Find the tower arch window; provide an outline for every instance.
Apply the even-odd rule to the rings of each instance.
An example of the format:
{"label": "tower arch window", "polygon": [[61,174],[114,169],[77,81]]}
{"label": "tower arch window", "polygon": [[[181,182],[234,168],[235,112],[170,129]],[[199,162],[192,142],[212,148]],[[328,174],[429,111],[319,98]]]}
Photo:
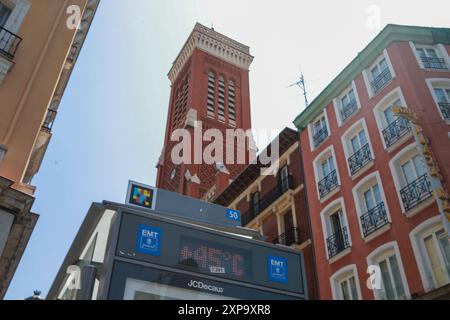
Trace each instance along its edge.
{"label": "tower arch window", "polygon": [[224,122],[225,122],[225,92],[226,84],[225,80],[223,76],[220,76],[218,80],[218,117],[219,121]]}
{"label": "tower arch window", "polygon": [[228,108],[229,119],[229,123],[232,127],[236,125],[236,103],[235,88],[235,84],[233,80],[230,80],[228,88],[228,102],[229,110]]}
{"label": "tower arch window", "polygon": [[208,75],[208,85],[207,106],[207,116],[210,117],[214,118],[215,116],[215,99],[216,95],[215,90],[216,77],[214,73],[215,72],[210,71]]}

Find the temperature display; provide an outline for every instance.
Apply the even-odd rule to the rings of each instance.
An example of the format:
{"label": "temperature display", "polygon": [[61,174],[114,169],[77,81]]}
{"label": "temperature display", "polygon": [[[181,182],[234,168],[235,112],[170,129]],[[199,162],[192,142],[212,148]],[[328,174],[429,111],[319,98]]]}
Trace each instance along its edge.
{"label": "temperature display", "polygon": [[182,237],[181,240],[179,254],[179,261],[181,267],[194,271],[211,274],[218,276],[232,276],[241,278],[244,277],[251,277],[252,271],[252,257],[251,252],[227,245],[188,237]]}

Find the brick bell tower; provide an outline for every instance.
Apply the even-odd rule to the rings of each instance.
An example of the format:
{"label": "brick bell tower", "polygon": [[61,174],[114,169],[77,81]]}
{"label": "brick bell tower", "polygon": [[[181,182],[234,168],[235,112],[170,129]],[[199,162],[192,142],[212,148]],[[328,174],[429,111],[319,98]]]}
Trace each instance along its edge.
{"label": "brick bell tower", "polygon": [[[198,125],[201,121],[201,132],[214,128],[222,131],[225,136],[225,129],[240,129],[247,130],[251,128],[250,98],[249,89],[249,67],[253,60],[248,47],[219,33],[214,30],[197,23],[174,63],[168,75],[171,82],[171,91],[166,128],[164,147],[158,164],[157,187],[196,198],[206,200],[218,193],[245,168],[249,158],[246,151],[246,164],[225,164],[221,163],[213,164],[197,163],[181,164],[175,165],[171,158],[172,149],[180,142],[171,140],[172,133],[177,129],[186,129],[190,131],[192,136],[192,146],[194,146],[194,130],[200,130]],[[223,152],[226,158],[226,146],[224,141]],[[199,142],[205,147],[211,142]]]}

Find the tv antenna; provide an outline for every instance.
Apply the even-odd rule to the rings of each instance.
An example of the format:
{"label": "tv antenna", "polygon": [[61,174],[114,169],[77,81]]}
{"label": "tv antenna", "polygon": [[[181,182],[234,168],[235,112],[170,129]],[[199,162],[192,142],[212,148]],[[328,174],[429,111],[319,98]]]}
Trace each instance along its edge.
{"label": "tv antenna", "polygon": [[288,87],[290,88],[296,86],[300,88],[304,97],[305,101],[305,107],[308,107],[309,104],[307,96],[307,92],[306,88],[305,79],[303,73],[301,73],[301,75],[298,81]]}

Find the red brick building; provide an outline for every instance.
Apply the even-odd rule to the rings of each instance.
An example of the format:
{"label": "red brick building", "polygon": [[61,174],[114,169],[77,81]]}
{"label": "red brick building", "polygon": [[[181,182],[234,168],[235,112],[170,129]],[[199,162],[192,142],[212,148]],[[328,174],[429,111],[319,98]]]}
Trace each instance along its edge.
{"label": "red brick building", "polygon": [[[413,126],[406,120],[393,114],[393,105],[400,105],[415,112],[432,149],[447,193],[450,179],[450,29],[388,25],[323,91],[296,119],[295,123],[300,132],[300,141],[305,173],[305,182],[310,213],[320,295],[320,299],[408,299],[428,294],[437,297],[449,292],[450,274],[450,243],[430,185],[426,166],[419,148],[413,137]],[[381,278],[379,290],[370,290],[366,284],[369,277],[368,266],[378,266]]]}
{"label": "red brick building", "polygon": [[[197,23],[195,27],[175,61],[168,75],[172,84],[164,147],[158,166],[157,187],[202,199],[214,185],[217,171],[215,164],[206,164],[202,156],[202,150],[196,152],[192,151],[190,163],[174,164],[171,156],[172,150],[179,142],[171,140],[172,132],[178,129],[187,129],[191,134],[193,147],[196,142],[206,148],[207,143],[193,137],[195,127],[203,134],[209,129],[219,129],[226,137],[225,130],[230,129],[240,129],[247,130],[251,128],[250,98],[249,89],[249,66],[253,60],[248,47],[219,33],[214,30]],[[248,162],[248,153],[243,163],[230,164],[226,166],[233,178],[243,170]],[[224,142],[224,155],[226,151],[226,143]]]}
{"label": "red brick building", "polygon": [[[257,161],[247,166],[228,186],[229,176],[223,172],[218,174],[218,185],[224,185],[220,182],[224,180],[228,185],[220,194],[214,195],[208,200],[217,204],[241,211],[243,226],[257,230],[266,237],[266,241],[277,244],[289,246],[303,252],[305,260],[306,278],[309,299],[316,299],[318,296],[311,236],[309,217],[307,210],[306,196],[304,186],[304,179],[297,131],[286,128],[279,134],[278,139],[280,147],[278,173],[268,175],[262,174],[267,166],[262,165],[259,156]],[[267,154],[266,148],[262,153]]]}

